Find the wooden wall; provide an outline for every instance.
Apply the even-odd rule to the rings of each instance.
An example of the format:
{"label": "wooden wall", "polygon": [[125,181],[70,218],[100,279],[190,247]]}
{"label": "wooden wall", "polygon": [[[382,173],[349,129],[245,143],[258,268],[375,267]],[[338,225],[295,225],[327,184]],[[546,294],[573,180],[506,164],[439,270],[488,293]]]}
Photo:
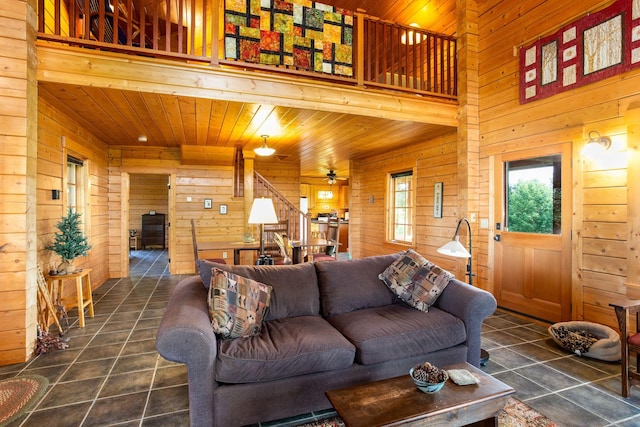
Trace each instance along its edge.
{"label": "wooden wall", "polygon": [[[134,203],[128,207],[120,203],[121,198],[127,198],[128,191],[140,198],[140,204],[148,206],[159,201],[156,197],[147,202],[148,197],[134,189],[141,176],[169,176],[171,187],[169,191],[167,221],[171,222],[168,233],[168,247],[171,260],[171,274],[190,274],[195,272],[191,227],[191,219],[195,220],[198,240],[221,241],[235,240],[240,241],[247,228],[243,197],[233,197],[233,166],[205,166],[183,165],[180,158],[180,149],[122,147],[109,150],[110,166],[110,195],[112,218],[110,232],[114,242],[128,241],[128,229],[139,214],[134,211]],[[299,201],[299,166],[282,162],[275,167],[269,162],[256,162],[256,169],[275,186],[283,191],[296,206]],[[120,250],[120,244],[114,243],[110,247],[109,264],[111,277],[122,277],[128,275],[128,259]],[[204,209],[204,198],[212,198],[213,209]],[[219,204],[226,204],[228,208],[227,214],[219,214]],[[117,220],[122,211],[129,218],[124,222]],[[221,251],[207,255],[214,257],[224,257]],[[227,250],[227,258],[232,260],[233,252]],[[156,192],[160,192],[160,183],[156,183]],[[166,190],[166,182],[161,179],[162,184]]]}
{"label": "wooden wall", "polygon": [[0,2],[0,18],[3,28],[0,34],[0,95],[2,99],[0,106],[0,183],[0,216],[3,220],[0,224],[0,298],[0,365],[26,360],[33,353],[36,337],[36,239],[36,187],[33,177],[37,160],[37,83],[35,75],[35,50],[27,48],[34,43],[36,22],[35,1],[7,0]]}
{"label": "wooden wall", "polygon": [[[55,225],[66,212],[66,202],[64,173],[66,169],[66,159],[68,154],[85,161],[89,178],[87,200],[87,211],[80,219],[83,223],[85,233],[92,247],[87,257],[78,258],[74,263],[75,267],[92,268],[91,281],[94,288],[98,287],[109,277],[108,266],[104,261],[107,257],[109,244],[109,219],[107,207],[108,185],[107,152],[106,145],[102,143],[94,136],[85,131],[82,126],[40,98],[38,106],[38,128],[37,207],[38,263],[46,271],[51,267],[60,263],[60,257],[44,248],[53,241],[53,236],[57,229]],[[60,189],[61,196],[60,200],[52,200],[51,189]],[[75,292],[71,286],[66,286],[64,290],[70,293]]]}
{"label": "wooden wall", "polygon": [[[350,203],[350,247],[353,258],[391,253],[407,249],[407,246],[385,242],[385,201],[387,174],[412,169],[416,178],[416,244],[411,247],[433,262],[451,271],[459,278],[464,279],[466,262],[438,254],[436,250],[452,238],[460,213],[457,197],[458,191],[458,173],[456,145],[457,133],[452,133],[448,135],[359,161],[352,161],[350,182],[351,188]],[[436,182],[443,182],[443,218],[433,218],[434,198],[434,186]]]}
{"label": "wooden wall", "polygon": [[[570,2],[559,0],[511,2],[504,0],[479,1],[480,126],[481,142],[480,170],[482,176],[490,177],[491,156],[496,153],[563,142],[573,142],[573,197],[574,203],[573,242],[572,317],[617,326],[610,303],[638,295],[637,241],[638,213],[638,180],[631,179],[632,171],[639,168],[637,152],[639,115],[635,109],[640,98],[640,71],[633,71],[544,99],[520,106],[518,94],[518,63],[517,48],[556,31],[565,24],[611,4],[611,1],[589,0]],[[613,137],[614,145],[605,162],[593,163],[580,153],[591,129]],[[489,179],[482,179],[480,189],[481,199],[490,199]],[[489,203],[481,203],[480,217],[492,218]],[[481,260],[482,267],[491,273],[492,266],[488,258]],[[491,229],[481,245],[491,248]]]}

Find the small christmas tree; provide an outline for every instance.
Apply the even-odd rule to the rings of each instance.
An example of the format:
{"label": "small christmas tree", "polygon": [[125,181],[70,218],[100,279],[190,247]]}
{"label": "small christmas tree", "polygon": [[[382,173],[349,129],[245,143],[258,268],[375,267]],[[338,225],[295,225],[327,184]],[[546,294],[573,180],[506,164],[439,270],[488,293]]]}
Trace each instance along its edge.
{"label": "small christmas tree", "polygon": [[56,225],[60,232],[55,234],[55,238],[53,243],[46,248],[52,251],[62,258],[63,263],[71,264],[74,259],[80,256],[86,256],[91,247],[87,239],[83,234],[79,226],[81,224],[79,220],[80,214],[75,212],[69,207],[67,214]]}

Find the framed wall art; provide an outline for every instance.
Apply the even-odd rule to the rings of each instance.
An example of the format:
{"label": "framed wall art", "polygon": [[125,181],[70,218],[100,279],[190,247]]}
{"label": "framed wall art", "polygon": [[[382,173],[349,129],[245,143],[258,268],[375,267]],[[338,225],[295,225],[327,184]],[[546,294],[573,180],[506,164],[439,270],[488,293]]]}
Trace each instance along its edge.
{"label": "framed wall art", "polygon": [[434,185],[434,205],[433,218],[442,218],[442,214],[443,192],[443,182],[436,182]]}

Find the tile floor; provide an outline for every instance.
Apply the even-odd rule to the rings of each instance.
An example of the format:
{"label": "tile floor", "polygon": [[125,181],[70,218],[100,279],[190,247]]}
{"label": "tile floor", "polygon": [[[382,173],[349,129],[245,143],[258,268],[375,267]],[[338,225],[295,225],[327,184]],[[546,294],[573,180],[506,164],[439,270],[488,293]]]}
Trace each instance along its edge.
{"label": "tile floor", "polygon": [[[183,366],[166,361],[156,353],[154,345],[155,333],[168,299],[175,285],[182,277],[168,275],[166,251],[132,251],[130,279],[111,279],[94,292],[95,317],[86,319],[85,329],[77,328],[76,309],[70,309],[69,349],[39,356],[26,363],[0,367],[0,379],[29,373],[43,375],[50,380],[49,390],[33,411],[12,423],[10,427],[27,426],[188,426],[188,407],[186,371]],[[544,325],[503,312],[498,312],[485,321],[482,338],[484,347],[492,355],[484,370],[516,389],[518,398],[563,426],[640,426],[640,389],[635,387],[629,400],[620,397],[619,364],[601,362],[572,355],[558,348],[549,338]],[[262,426],[290,426],[332,413],[327,412],[262,424]]]}

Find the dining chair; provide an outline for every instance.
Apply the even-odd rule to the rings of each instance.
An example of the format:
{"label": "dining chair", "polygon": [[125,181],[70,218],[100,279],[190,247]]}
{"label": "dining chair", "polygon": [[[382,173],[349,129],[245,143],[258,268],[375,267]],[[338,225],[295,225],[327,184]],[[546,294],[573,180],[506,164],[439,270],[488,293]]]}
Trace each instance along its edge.
{"label": "dining chair", "polygon": [[[639,356],[640,352],[640,300],[631,300],[624,303],[613,303],[609,304],[615,311],[621,337],[621,395],[626,398],[629,396],[633,380],[640,380],[640,360]],[[635,354],[635,364],[630,363],[631,353]]]}
{"label": "dining chair", "polygon": [[[196,234],[196,230],[195,223],[194,219],[191,219],[191,225],[192,241],[194,256],[194,260],[197,273],[198,271],[198,266],[197,262],[200,257],[199,255]],[[226,261],[222,258],[201,258],[205,260],[222,264],[226,264]]]}
{"label": "dining chair", "polygon": [[327,226],[326,239],[327,243],[334,243],[331,245],[326,245],[321,248],[324,250],[315,250],[309,257],[310,260],[314,262],[321,261],[333,261],[337,259],[339,232],[339,220],[336,218],[329,218]]}
{"label": "dining chair", "polygon": [[275,261],[276,265],[280,264],[283,265],[287,265],[292,264],[292,260],[288,250],[287,249],[287,243],[284,236],[277,232],[274,232],[274,240],[280,249],[282,259]]}
{"label": "dining chair", "polygon": [[283,257],[281,253],[281,249],[276,241],[275,236],[277,232],[280,236],[287,237],[289,236],[289,223],[286,219],[274,224],[264,224],[264,226],[261,230],[261,233],[265,233],[260,237],[264,243],[264,255],[269,256],[277,263],[283,260]]}

